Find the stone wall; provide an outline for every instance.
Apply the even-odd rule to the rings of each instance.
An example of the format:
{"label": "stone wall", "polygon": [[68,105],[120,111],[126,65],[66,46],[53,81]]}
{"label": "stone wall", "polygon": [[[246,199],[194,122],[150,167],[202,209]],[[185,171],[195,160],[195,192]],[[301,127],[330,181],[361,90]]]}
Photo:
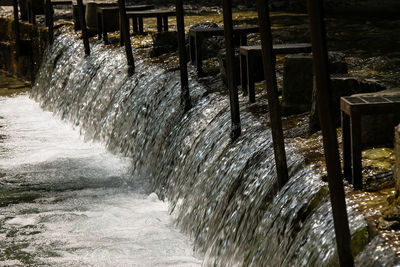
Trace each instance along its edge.
{"label": "stone wall", "polygon": [[14,75],[29,80],[33,80],[36,72],[40,64],[43,53],[48,43],[48,39],[47,28],[34,26],[25,22],[20,22],[20,24],[21,53],[17,56],[16,46],[14,32],[14,25],[13,20],[9,18],[0,18],[0,68],[1,68]]}

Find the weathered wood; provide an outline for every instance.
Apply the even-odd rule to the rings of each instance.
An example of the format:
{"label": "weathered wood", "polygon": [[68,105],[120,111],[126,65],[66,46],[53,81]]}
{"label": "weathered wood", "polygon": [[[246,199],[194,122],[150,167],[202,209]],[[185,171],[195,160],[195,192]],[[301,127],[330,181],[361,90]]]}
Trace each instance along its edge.
{"label": "weathered wood", "polygon": [[78,14],[80,22],[80,26],[82,31],[83,41],[86,55],[90,55],[90,45],[89,43],[87,30],[85,17],[84,14],[84,9],[82,0],[77,0]]}
{"label": "weathered wood", "polygon": [[262,0],[257,0],[258,19],[259,21],[264,71],[264,75],[266,82],[268,103],[271,125],[271,129],[276,167],[279,188],[283,187],[289,179],[288,174],[286,156],[282,126],[280,106],[278,96],[275,66],[275,56],[273,51],[271,27],[269,16],[269,12],[268,1]]}
{"label": "weathered wood", "polygon": [[187,62],[187,57],[185,43],[184,15],[184,11],[183,4],[182,0],[175,0],[176,9],[177,31],[178,37],[179,59],[180,67],[181,89],[181,103],[183,106],[185,112],[189,110],[191,106],[189,87],[188,79]]}
{"label": "weathered wood", "polygon": [[[256,80],[255,73],[255,68],[262,65],[262,49],[260,45],[253,46],[240,46],[240,54],[241,84],[244,95],[249,95],[249,101],[253,104],[255,101],[255,85],[254,83],[262,80]],[[277,44],[273,45],[273,55],[286,54],[307,53],[311,52],[311,44],[303,43],[290,43],[288,44]]]}
{"label": "weathered wood", "polygon": [[232,140],[237,139],[241,133],[240,114],[238,96],[238,90],[235,82],[234,63],[234,51],[233,32],[232,9],[232,0],[223,0],[223,10],[224,30],[226,53],[227,76],[230,99],[231,121],[231,136]]}
{"label": "weathered wood", "polygon": [[316,82],[317,93],[319,112],[319,116],[321,124],[323,139],[324,150],[328,176],[328,184],[332,209],[340,267],[349,267],[354,266],[354,262],[352,254],[351,239],[348,220],[343,183],[341,175],[341,170],[336,131],[335,125],[331,122],[334,121],[331,99],[330,79],[328,68],[328,55],[326,43],[325,23],[324,25],[322,1],[316,0],[308,0],[308,6],[312,39],[312,47],[314,71]]}
{"label": "weathered wood", "polygon": [[51,0],[45,0],[45,21],[46,25],[48,28],[48,35],[49,43],[52,44],[54,40],[54,18],[53,16],[54,12]]}
{"label": "weathered wood", "polygon": [[359,190],[363,188],[362,177],[361,148],[361,128],[362,130],[361,120],[362,116],[366,115],[379,114],[400,113],[400,96],[389,96],[383,95],[381,96],[356,96],[342,97],[340,101],[341,114],[342,118],[342,133],[343,155],[344,177],[352,183],[355,190]]}
{"label": "weathered wood", "polygon": [[139,29],[137,29],[134,24],[134,33],[137,34],[143,34],[143,18],[153,18],[151,17],[157,18],[157,28],[158,32],[164,31],[168,31],[168,17],[172,16],[176,16],[176,11],[172,10],[160,9],[152,9],[154,10],[138,11],[128,11],[127,14],[128,18],[132,18],[133,21],[138,21],[139,25]]}
{"label": "weathered wood", "polygon": [[131,74],[133,74],[135,70],[135,66],[134,61],[131,44],[130,39],[129,28],[129,24],[128,19],[126,13],[125,0],[118,0],[120,16],[121,26],[121,38],[123,38],[127,60],[130,75]]}
{"label": "weathered wood", "polygon": [[[116,16],[120,17],[119,14],[119,7],[118,5],[114,6],[109,6],[111,5],[105,6],[99,4],[99,5],[96,10],[97,16],[97,29],[98,37],[100,40],[103,36],[103,40],[105,44],[108,44],[108,32],[117,30],[108,26],[106,19],[106,17],[110,17]],[[149,5],[145,4],[147,5],[135,5],[125,6],[125,10],[128,12],[129,11],[139,11],[153,9],[154,7],[153,5]],[[119,21],[119,29],[121,32],[121,21]],[[135,27],[135,21],[136,23],[136,29],[137,27],[137,20],[135,20],[134,23],[134,29]],[[123,39],[121,39],[121,46],[125,44],[123,44]]]}
{"label": "weathered wood", "polygon": [[14,30],[15,38],[16,54],[17,58],[20,54],[21,52],[21,48],[20,31],[18,7],[18,2],[19,1],[16,0],[12,1],[13,8],[14,22]]}
{"label": "weathered wood", "polygon": [[[202,73],[202,56],[201,45],[204,39],[215,36],[224,36],[224,28],[220,27],[214,28],[197,28],[189,30],[189,37],[190,59],[192,63],[196,65],[196,68],[199,75],[203,74]],[[247,35],[251,33],[257,33],[260,29],[256,26],[237,26],[233,28],[233,36],[240,38],[240,44],[243,45],[247,43]]]}

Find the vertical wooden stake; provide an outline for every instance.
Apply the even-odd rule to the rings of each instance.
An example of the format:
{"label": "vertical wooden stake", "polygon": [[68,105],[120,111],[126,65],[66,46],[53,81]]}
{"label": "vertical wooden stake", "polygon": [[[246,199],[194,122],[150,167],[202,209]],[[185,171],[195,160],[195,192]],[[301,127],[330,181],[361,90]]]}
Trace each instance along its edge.
{"label": "vertical wooden stake", "polygon": [[262,48],[262,53],[264,69],[264,75],[266,82],[268,103],[269,109],[272,136],[276,166],[279,188],[282,188],[288,180],[288,174],[286,156],[282,126],[280,106],[278,96],[275,66],[275,56],[273,52],[271,26],[269,16],[269,10],[268,1],[264,0],[257,0],[257,6],[260,29],[260,33]]}
{"label": "vertical wooden stake", "polygon": [[86,23],[84,13],[83,5],[82,0],[77,0],[78,12],[79,19],[82,32],[84,45],[85,49],[85,55],[90,55],[90,48],[87,31]]}
{"label": "vertical wooden stake", "polygon": [[177,29],[178,38],[179,58],[180,67],[181,87],[181,102],[184,108],[185,112],[189,110],[191,106],[189,87],[188,78],[187,61],[187,57],[185,43],[184,13],[183,4],[182,0],[175,0],[176,7],[176,11]]}
{"label": "vertical wooden stake", "polygon": [[52,44],[54,40],[54,16],[53,18],[54,12],[53,7],[51,1],[52,0],[45,0],[45,19],[46,25],[48,28],[48,33],[49,43]]}
{"label": "vertical wooden stake", "polygon": [[13,2],[14,21],[14,26],[15,40],[16,54],[17,58],[18,58],[21,52],[20,32],[19,23],[18,6],[18,2],[19,1],[15,0]]}
{"label": "vertical wooden stake", "polygon": [[328,67],[328,56],[326,44],[326,37],[322,6],[322,1],[318,0],[308,0],[308,5],[310,22],[314,71],[315,76],[319,111],[319,116],[322,130],[325,155],[328,177],[328,183],[332,208],[338,253],[340,266],[345,267],[355,266],[352,254],[351,239],[349,228],[341,170],[336,131],[332,110],[330,82]]}
{"label": "vertical wooden stake", "polygon": [[237,139],[241,133],[240,114],[238,96],[238,91],[235,80],[235,76],[239,74],[234,74],[234,50],[233,33],[232,10],[232,0],[223,0],[223,9],[224,31],[226,51],[226,68],[228,84],[230,99],[231,121],[232,127],[231,132],[231,136],[232,140]]}
{"label": "vertical wooden stake", "polygon": [[121,38],[123,38],[124,42],[129,71],[130,74],[133,74],[135,70],[135,66],[134,61],[131,44],[130,39],[129,28],[129,24],[128,19],[126,13],[125,0],[118,0],[121,25]]}

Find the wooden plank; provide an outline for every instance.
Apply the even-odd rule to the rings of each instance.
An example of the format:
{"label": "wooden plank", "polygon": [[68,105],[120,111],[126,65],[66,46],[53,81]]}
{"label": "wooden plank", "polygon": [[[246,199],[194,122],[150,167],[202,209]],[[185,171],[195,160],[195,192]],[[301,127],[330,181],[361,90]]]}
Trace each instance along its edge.
{"label": "wooden plank", "polygon": [[161,15],[162,16],[175,16],[177,11],[169,10],[153,9],[155,10],[137,11],[128,11],[126,12],[128,16],[132,16],[147,17],[156,17]]}

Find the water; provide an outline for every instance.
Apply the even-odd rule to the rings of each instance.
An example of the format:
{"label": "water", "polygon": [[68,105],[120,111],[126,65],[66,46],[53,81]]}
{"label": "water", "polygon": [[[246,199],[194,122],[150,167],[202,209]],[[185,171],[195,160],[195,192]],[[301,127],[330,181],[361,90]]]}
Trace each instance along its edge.
{"label": "water", "polygon": [[101,144],[83,141],[78,131],[73,129],[70,125],[54,117],[51,113],[42,111],[37,103],[30,99],[25,95],[9,98],[0,98],[0,129],[1,137],[0,148],[2,156],[0,160],[0,215],[0,265],[13,265],[96,266],[197,266],[202,262],[194,257],[190,241],[175,228],[166,203],[159,200],[155,193],[148,194],[148,189],[130,174],[131,159],[120,156],[111,155]]}
{"label": "water", "polygon": [[[114,182],[121,180],[135,188],[149,189],[168,201],[180,229],[193,239],[196,252],[204,255],[203,266],[334,266],[338,264],[337,259],[336,245],[327,187],[313,165],[307,164],[294,145],[294,139],[286,139],[290,180],[280,191],[277,187],[270,130],[244,108],[241,113],[243,133],[234,143],[229,139],[230,125],[229,104],[228,97],[224,93],[211,92],[194,80],[189,81],[194,107],[184,115],[180,106],[180,91],[178,70],[164,68],[162,64],[151,64],[136,56],[136,73],[129,78],[122,48],[110,49],[99,43],[92,44],[92,55],[84,59],[82,43],[72,34],[64,34],[56,38],[54,45],[47,51],[31,95],[42,107],[71,122],[87,140],[94,140],[106,144],[109,151],[131,159],[128,179],[110,179]],[[394,265],[398,257],[387,243],[376,239],[369,233],[367,225],[354,203],[348,201],[348,212],[355,256],[361,255],[359,264]],[[116,187],[102,185],[101,181],[92,182],[93,187],[100,185],[106,191]],[[129,244],[118,241],[116,247],[123,249]],[[89,200],[85,207],[95,205],[96,201]],[[135,197],[129,195],[126,202],[135,201]],[[382,253],[390,256],[376,257]],[[80,174],[88,172],[83,169]]]}

